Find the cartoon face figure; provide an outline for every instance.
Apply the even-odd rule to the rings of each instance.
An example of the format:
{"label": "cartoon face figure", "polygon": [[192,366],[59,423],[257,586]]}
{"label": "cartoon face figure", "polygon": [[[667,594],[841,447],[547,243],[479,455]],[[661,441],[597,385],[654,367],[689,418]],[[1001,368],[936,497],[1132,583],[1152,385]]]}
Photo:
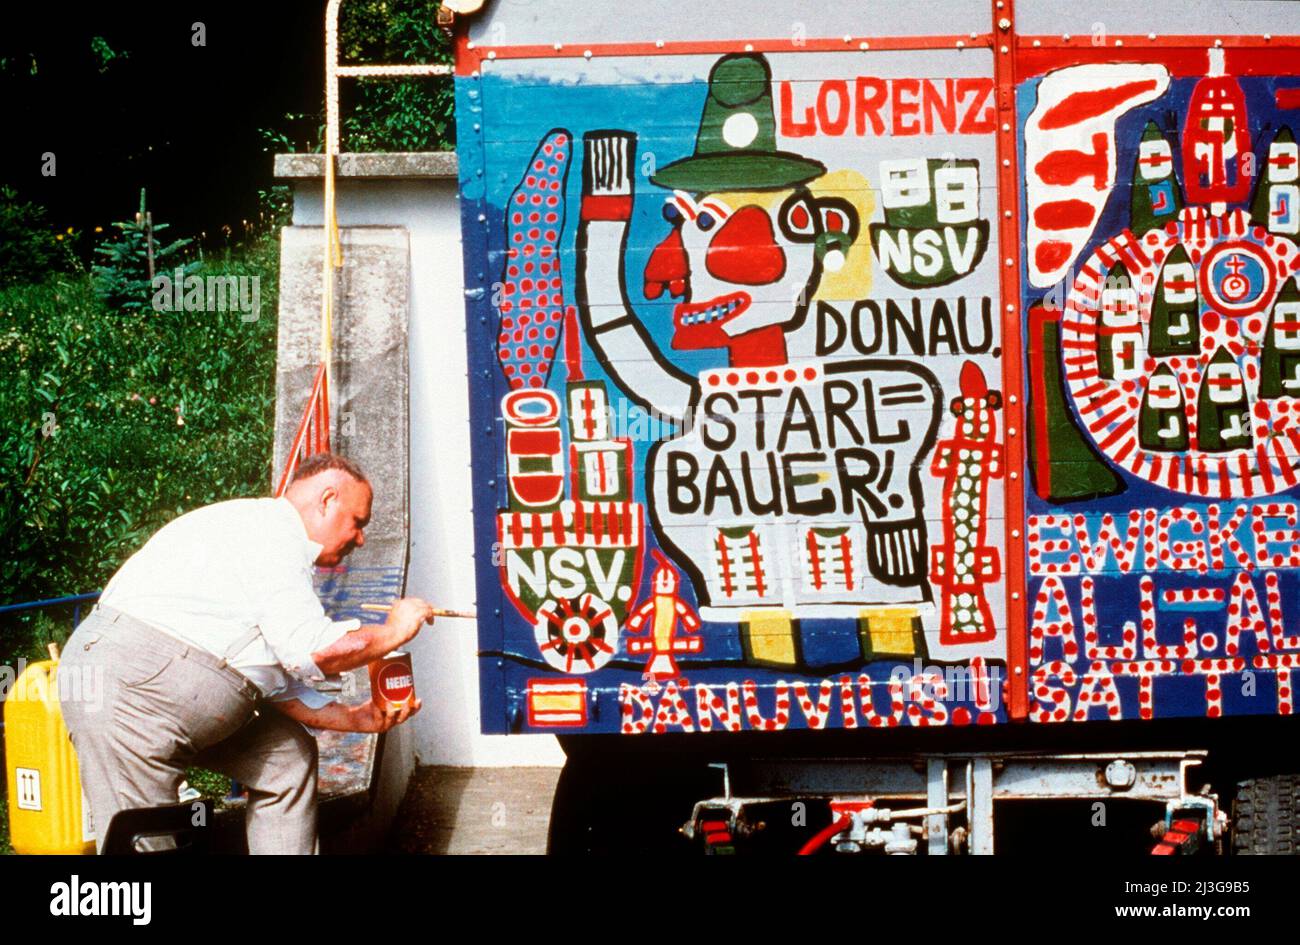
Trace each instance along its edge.
{"label": "cartoon face figure", "polygon": [[[856,224],[853,208],[838,199],[814,198],[805,187],[761,192],[721,192],[696,198],[679,190],[664,202],[663,216],[673,228],[653,251],[644,272],[644,294],[652,300],[665,294],[682,299],[674,306],[672,347],[681,350],[735,348],[754,332],[779,326],[782,331],[796,328],[802,322],[824,266],[833,269],[842,264]],[[784,361],[784,346],[779,344],[780,360]]]}
{"label": "cartoon face figure", "polygon": [[1099,370],[1103,377],[1117,379],[1133,377],[1141,373],[1141,360],[1138,349],[1141,343],[1137,293],[1122,266],[1117,265],[1106,278],[1101,295],[1100,337],[1098,343]]}
{"label": "cartoon face figure", "polygon": [[1146,449],[1169,452],[1183,451],[1187,448],[1187,427],[1183,394],[1177,378],[1167,365],[1161,364],[1149,379],[1140,417],[1139,437],[1142,446]]}

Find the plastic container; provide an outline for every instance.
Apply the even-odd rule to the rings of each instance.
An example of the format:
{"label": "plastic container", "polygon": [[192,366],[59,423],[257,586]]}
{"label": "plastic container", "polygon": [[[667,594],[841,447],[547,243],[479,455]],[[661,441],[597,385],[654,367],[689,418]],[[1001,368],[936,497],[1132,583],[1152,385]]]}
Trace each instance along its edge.
{"label": "plastic container", "polygon": [[8,792],[8,811],[12,846],[19,854],[92,854],[95,849],[93,824],[82,792],[76,755],[60,711],[58,679],[58,647],[50,644],[51,659],[28,664],[19,675],[4,704],[6,776]]}

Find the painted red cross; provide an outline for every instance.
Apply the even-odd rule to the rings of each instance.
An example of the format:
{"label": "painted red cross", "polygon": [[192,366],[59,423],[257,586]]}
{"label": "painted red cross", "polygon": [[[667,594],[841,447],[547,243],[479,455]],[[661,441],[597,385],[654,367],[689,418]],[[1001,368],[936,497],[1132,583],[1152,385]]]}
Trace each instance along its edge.
{"label": "painted red cross", "polygon": [[1296,163],[1296,158],[1288,153],[1281,153],[1276,156],[1269,158],[1268,163],[1271,165],[1280,169],[1285,169]]}
{"label": "painted red cross", "polygon": [[1140,158],[1138,163],[1155,167],[1169,161],[1171,158],[1160,152],[1154,152],[1148,156]]}
{"label": "painted red cross", "polygon": [[1237,254],[1232,254],[1225,265],[1233,275],[1240,275],[1246,267],[1245,261]]}
{"label": "painted red cross", "polygon": [[1195,281],[1180,277],[1173,277],[1165,279],[1165,284],[1166,290],[1178,292],[1188,290],[1195,287]]}

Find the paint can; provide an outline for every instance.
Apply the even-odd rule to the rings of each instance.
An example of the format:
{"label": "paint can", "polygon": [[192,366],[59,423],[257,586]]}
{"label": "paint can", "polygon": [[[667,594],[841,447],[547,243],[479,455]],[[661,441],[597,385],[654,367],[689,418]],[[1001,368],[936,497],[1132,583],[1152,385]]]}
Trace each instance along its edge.
{"label": "paint can", "polygon": [[382,710],[387,711],[400,708],[410,703],[414,697],[414,684],[411,658],[407,652],[394,651],[370,663],[369,674],[373,703]]}

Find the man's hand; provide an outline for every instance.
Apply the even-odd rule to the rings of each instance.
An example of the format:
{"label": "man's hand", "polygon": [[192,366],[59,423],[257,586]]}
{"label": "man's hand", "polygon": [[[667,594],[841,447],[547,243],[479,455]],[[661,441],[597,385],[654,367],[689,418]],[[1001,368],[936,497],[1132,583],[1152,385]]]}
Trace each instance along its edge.
{"label": "man's hand", "polygon": [[414,638],[423,624],[433,622],[433,608],[428,602],[414,597],[399,599],[392,607],[384,624],[368,625],[346,634],[325,648],[312,654],[313,661],[324,675],[333,675],[365,665],[404,645]]}
{"label": "man's hand", "polygon": [[310,709],[297,699],[273,702],[269,703],[277,710],[303,724],[320,729],[354,732],[384,732],[404,722],[419,711],[422,704],[418,697],[413,697],[409,703],[391,711],[381,710],[371,701],[355,706],[349,706],[336,702],[318,709]]}
{"label": "man's hand", "polygon": [[398,638],[394,648],[405,644],[415,637],[424,623],[432,624],[434,619],[434,608],[426,600],[410,597],[400,599],[392,605],[385,625],[389,627]]}
{"label": "man's hand", "polygon": [[357,724],[364,726],[352,730],[380,733],[401,724],[418,712],[422,704],[418,697],[414,697],[403,706],[382,711],[373,701],[353,708]]}

